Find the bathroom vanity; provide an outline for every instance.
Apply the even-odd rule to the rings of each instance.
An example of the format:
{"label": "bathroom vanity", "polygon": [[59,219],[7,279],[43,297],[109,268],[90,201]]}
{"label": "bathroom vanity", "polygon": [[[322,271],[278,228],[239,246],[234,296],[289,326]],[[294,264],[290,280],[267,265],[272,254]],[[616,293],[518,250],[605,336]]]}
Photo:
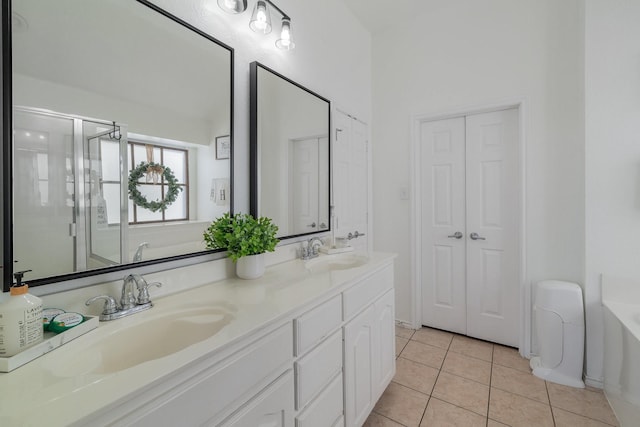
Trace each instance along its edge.
{"label": "bathroom vanity", "polygon": [[169,425],[263,426],[359,426],[363,423],[395,373],[393,254],[373,253],[368,258],[352,254],[322,257],[309,261],[293,260],[268,268],[263,278],[251,281],[228,279],[157,299],[151,310],[110,322],[102,322],[97,329],[8,374],[0,375],[0,425],[129,425],[146,426]]}

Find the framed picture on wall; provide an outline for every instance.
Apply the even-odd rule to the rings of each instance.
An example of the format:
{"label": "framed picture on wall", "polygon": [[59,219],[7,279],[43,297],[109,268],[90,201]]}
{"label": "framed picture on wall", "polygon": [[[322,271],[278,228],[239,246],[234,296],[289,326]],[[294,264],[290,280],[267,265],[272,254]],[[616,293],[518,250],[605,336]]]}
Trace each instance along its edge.
{"label": "framed picture on wall", "polygon": [[230,138],[229,134],[224,136],[216,137],[216,159],[230,159]]}

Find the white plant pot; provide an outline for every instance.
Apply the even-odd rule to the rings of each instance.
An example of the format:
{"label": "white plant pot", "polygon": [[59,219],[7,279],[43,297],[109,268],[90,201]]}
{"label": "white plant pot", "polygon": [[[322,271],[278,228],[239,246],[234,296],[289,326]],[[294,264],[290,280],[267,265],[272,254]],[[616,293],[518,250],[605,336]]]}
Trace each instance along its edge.
{"label": "white plant pot", "polygon": [[236,273],[239,278],[248,280],[255,279],[261,277],[264,273],[265,269],[264,260],[264,254],[258,254],[256,255],[252,255],[239,258],[236,263]]}

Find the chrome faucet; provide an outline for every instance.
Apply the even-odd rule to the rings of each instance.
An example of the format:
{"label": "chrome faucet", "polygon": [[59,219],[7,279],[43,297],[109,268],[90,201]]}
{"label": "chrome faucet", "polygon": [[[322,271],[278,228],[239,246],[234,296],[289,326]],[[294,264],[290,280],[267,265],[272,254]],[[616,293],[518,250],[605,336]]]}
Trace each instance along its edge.
{"label": "chrome faucet", "polygon": [[[105,300],[103,310],[100,316],[100,321],[114,320],[132,314],[149,309],[153,306],[149,296],[148,290],[149,286],[154,286],[161,287],[163,283],[157,282],[148,283],[143,277],[138,274],[129,274],[123,279],[122,291],[119,305],[112,296],[104,295],[100,295],[92,298],[86,301],[87,306],[100,299]],[[135,295],[134,285],[138,292],[137,299]]]}
{"label": "chrome faucet", "polygon": [[133,262],[138,262],[142,261],[142,257],[143,249],[147,248],[151,245],[147,242],[142,242],[144,243],[139,244],[133,258]]}
{"label": "chrome faucet", "polygon": [[323,242],[320,238],[314,237],[302,242],[302,246],[300,252],[301,256],[299,257],[303,260],[308,260],[313,258],[318,257],[319,253],[318,252],[319,247],[323,246]]}

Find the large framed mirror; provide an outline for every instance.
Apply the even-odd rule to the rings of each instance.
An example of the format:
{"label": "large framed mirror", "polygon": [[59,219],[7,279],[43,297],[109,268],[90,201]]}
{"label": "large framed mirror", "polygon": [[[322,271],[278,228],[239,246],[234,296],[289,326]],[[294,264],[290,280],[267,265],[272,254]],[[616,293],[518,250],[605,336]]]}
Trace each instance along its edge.
{"label": "large framed mirror", "polygon": [[251,214],[270,217],[279,228],[278,237],[282,239],[316,233],[330,231],[330,101],[260,63],[250,63],[250,128]]}
{"label": "large framed mirror", "polygon": [[148,265],[207,253],[201,234],[212,220],[232,210],[233,94],[233,49],[192,25],[146,0],[3,0],[3,150],[4,186],[4,206],[3,231],[3,274],[6,291],[13,271],[30,270],[29,283],[33,286],[132,267],[132,263]]}

